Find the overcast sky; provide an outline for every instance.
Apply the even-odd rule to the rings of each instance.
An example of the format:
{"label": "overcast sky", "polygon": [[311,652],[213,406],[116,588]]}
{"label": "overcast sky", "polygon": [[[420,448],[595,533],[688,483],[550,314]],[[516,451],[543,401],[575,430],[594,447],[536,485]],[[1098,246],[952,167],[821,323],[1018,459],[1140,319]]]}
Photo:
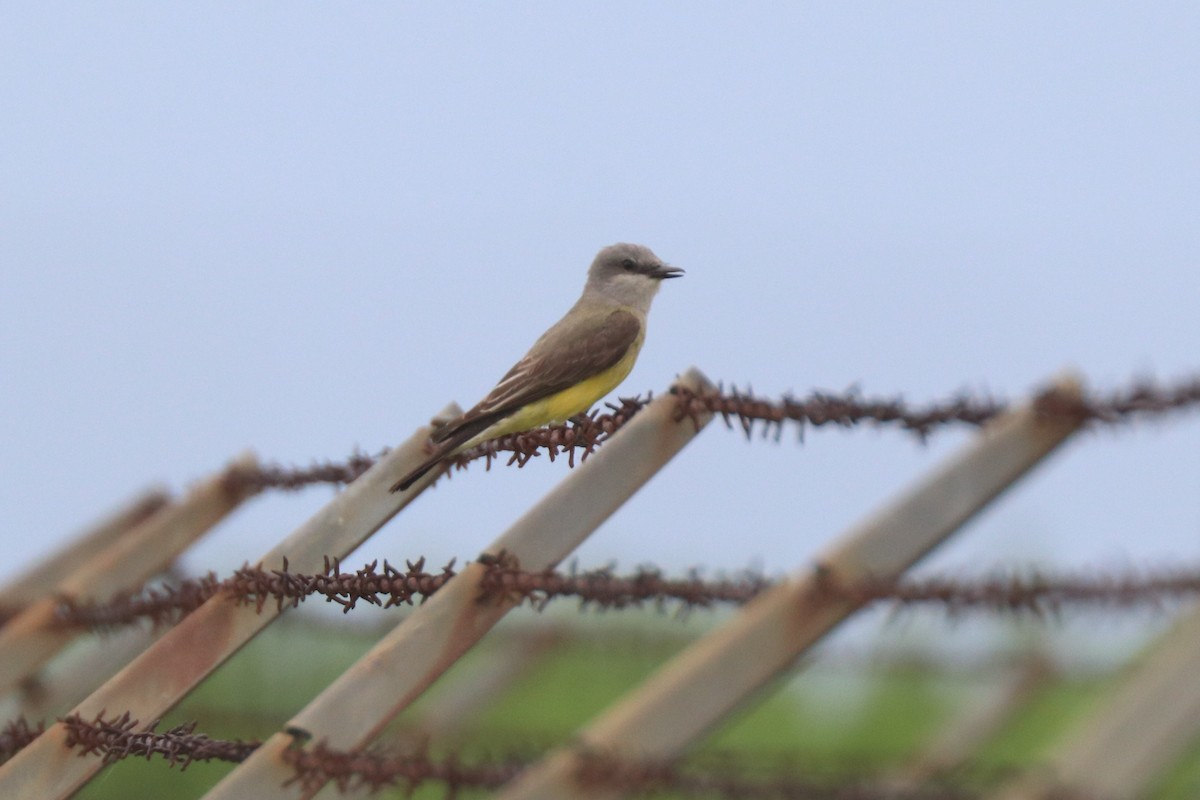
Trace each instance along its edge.
{"label": "overcast sky", "polygon": [[[576,298],[594,251],[617,240],[644,243],[688,274],[659,293],[641,359],[620,393],[660,392],[687,366],[769,396],[848,388],[930,402],[966,388],[1017,400],[1066,367],[1103,390],[1149,374],[1172,380],[1200,370],[1200,10],[1192,3],[475,4],[296,3],[11,3],[0,14],[0,322],[3,575],[11,574],[144,486],[160,482],[179,491],[249,447],[267,460],[298,464],[396,444],[450,400],[472,405]],[[752,443],[718,425],[708,429],[580,550],[580,564],[783,571],[806,563],[824,543],[963,445],[966,433],[938,434],[925,448],[898,432],[863,429]],[[926,563],[933,572],[980,572],[997,565],[1150,566],[1200,560],[1200,414],[1081,436]],[[567,472],[543,459],[524,470],[474,468],[429,492],[348,560],[471,557]],[[188,569],[225,571],[264,552],[332,496],[326,487],[254,500],[186,557]]]}

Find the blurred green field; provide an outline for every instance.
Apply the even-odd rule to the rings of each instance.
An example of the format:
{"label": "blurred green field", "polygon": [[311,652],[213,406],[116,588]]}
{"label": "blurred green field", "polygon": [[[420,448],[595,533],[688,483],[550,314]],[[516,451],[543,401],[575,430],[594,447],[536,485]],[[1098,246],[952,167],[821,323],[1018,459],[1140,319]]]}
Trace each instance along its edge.
{"label": "blurred green field", "polygon": [[[699,759],[734,757],[755,769],[788,765],[815,776],[872,775],[905,763],[963,706],[1000,674],[996,669],[946,668],[913,660],[864,660],[862,664],[828,663],[818,655],[798,675],[764,695],[763,701],[713,733],[697,752]],[[564,739],[655,669],[709,622],[683,624],[664,615],[633,615],[595,625],[589,617],[586,633],[556,643],[507,691],[486,706],[463,730],[463,739],[452,747],[466,759],[535,754]],[[369,647],[380,634],[334,620],[289,615],[258,637],[161,722],[160,731],[186,720],[198,720],[197,730],[215,738],[265,739]],[[1101,695],[1112,675],[1052,680],[979,755],[971,775],[994,776],[1037,763],[1042,751]],[[137,798],[199,798],[232,767],[226,763],[194,764],[180,771],[157,759],[127,759],[105,770],[76,796],[90,800]],[[528,636],[529,626],[504,625],[487,638],[394,725],[396,734],[426,713],[434,702],[512,643],[511,636]],[[1200,751],[1170,772],[1153,796],[1154,800],[1193,800],[1200,795]],[[442,798],[442,787],[428,784],[411,796],[419,798]],[[375,797],[408,797],[398,788],[381,790]],[[459,796],[486,796],[485,792],[466,792]]]}

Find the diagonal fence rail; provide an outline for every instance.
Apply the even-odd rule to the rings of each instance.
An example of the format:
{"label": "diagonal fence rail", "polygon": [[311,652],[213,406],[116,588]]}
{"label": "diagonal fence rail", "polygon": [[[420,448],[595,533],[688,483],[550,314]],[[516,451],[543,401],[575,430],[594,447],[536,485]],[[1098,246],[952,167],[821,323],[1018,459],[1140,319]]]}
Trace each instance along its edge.
{"label": "diagonal fence rail", "polygon": [[138,495],[94,524],[60,548],[0,586],[0,609],[27,605],[50,593],[65,574],[69,575],[98,557],[106,549],[170,502],[170,495],[163,489],[149,489]]}
{"label": "diagonal fence rail", "polygon": [[1144,797],[1163,771],[1177,760],[1200,731],[1200,605],[1190,609],[1151,646],[1149,654],[1088,714],[1084,715],[1050,753],[1045,766],[1016,778],[987,797],[991,800],[1052,800],[1078,797],[1093,800],[1122,800]]}

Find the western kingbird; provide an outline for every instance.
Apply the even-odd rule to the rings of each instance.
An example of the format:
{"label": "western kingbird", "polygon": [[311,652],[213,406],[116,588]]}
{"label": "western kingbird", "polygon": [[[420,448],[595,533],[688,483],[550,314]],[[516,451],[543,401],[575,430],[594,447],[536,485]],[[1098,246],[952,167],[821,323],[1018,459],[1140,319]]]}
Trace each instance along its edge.
{"label": "western kingbird", "polygon": [[681,276],[684,270],[666,265],[645,246],[621,243],[602,248],[592,263],[582,295],[565,316],[545,332],[479,404],[432,433],[434,448],[429,458],[392,487],[393,492],[405,489],[444,459],[487,440],[567,420],[584,411],[622,382],[632,369],[644,340],[648,310],[662,280]]}

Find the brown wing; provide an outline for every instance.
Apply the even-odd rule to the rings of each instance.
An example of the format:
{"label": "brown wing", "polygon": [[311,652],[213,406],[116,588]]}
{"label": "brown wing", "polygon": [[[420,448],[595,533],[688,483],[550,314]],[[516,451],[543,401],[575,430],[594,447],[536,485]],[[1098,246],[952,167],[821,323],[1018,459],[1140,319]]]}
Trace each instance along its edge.
{"label": "brown wing", "polygon": [[641,324],[637,316],[627,311],[617,310],[591,324],[588,330],[565,328],[561,334],[553,329],[520,361],[506,374],[488,396],[457,420],[445,426],[434,434],[433,440],[438,443],[452,438],[464,442],[529,403],[551,396],[611,367],[624,357],[641,332]]}

